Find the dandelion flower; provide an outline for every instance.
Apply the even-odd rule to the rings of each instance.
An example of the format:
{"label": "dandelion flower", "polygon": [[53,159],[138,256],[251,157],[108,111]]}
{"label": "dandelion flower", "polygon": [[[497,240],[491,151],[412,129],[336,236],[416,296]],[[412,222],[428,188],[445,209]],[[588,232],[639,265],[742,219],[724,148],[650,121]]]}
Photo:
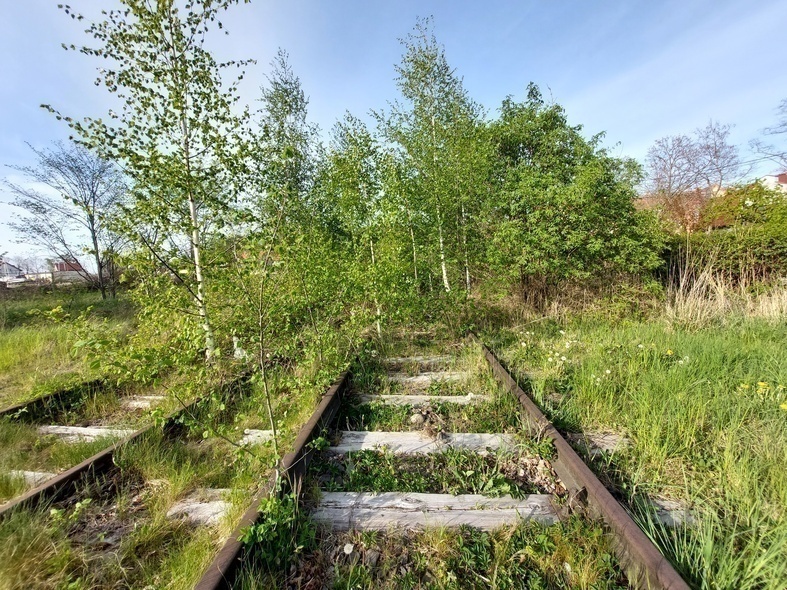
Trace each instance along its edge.
{"label": "dandelion flower", "polygon": [[787,402],[780,404],[780,408],[785,411],[787,411]]}
{"label": "dandelion flower", "polygon": [[670,349],[669,348],[666,352],[666,354],[671,356],[672,354],[673,356],[673,351]]}

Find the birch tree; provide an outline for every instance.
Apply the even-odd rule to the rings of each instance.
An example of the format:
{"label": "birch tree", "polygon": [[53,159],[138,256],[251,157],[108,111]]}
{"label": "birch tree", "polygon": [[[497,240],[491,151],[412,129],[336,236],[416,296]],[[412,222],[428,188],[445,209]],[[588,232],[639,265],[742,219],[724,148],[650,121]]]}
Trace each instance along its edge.
{"label": "birch tree", "polygon": [[437,255],[444,290],[449,293],[452,287],[448,268],[452,253],[448,242],[451,231],[462,205],[461,182],[456,178],[468,169],[457,165],[468,161],[457,154],[457,148],[462,145],[461,136],[472,142],[463,132],[467,122],[477,121],[481,115],[481,108],[468,97],[461,80],[447,62],[444,49],[437,41],[431,30],[431,20],[425,19],[418,22],[413,32],[403,39],[404,53],[401,64],[396,66],[397,82],[403,101],[394,103],[390,115],[377,114],[384,135],[403,152],[407,165],[415,171],[422,206],[428,210],[433,220]]}
{"label": "birch tree", "polygon": [[[139,246],[148,251],[153,272],[166,269],[185,290],[202,326],[207,359],[217,354],[208,290],[204,246],[208,233],[221,224],[229,204],[237,193],[243,143],[240,132],[245,116],[234,114],[233,107],[237,101],[237,83],[243,72],[228,87],[223,85],[222,72],[228,68],[241,67],[247,62],[218,63],[204,45],[213,25],[222,28],[219,16],[239,0],[187,0],[181,13],[174,0],[121,0],[122,9],[101,12],[105,20],[91,23],[85,31],[97,45],[66,48],[103,60],[96,82],[118,98],[119,112],[110,110],[107,118],[74,119],[64,116],[51,107],[43,105],[68,122],[79,141],[97,150],[102,157],[118,162],[132,182],[131,200],[120,228]],[[62,7],[66,14],[79,21],[85,18],[66,5]]]}

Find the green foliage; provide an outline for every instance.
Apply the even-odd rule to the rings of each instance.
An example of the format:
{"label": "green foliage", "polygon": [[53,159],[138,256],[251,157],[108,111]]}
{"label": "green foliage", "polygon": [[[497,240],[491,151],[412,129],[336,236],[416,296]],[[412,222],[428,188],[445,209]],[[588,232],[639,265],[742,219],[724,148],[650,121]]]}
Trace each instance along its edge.
{"label": "green foliage", "polygon": [[732,188],[709,202],[702,212],[705,225],[720,224],[722,228],[691,234],[688,238],[677,236],[673,237],[668,253],[673,262],[689,259],[696,265],[740,279],[765,278],[782,275],[787,272],[787,199],[783,193],[768,189],[758,182],[753,184]]}
{"label": "green foliage", "polygon": [[638,175],[631,161],[614,159],[598,146],[600,136],[585,140],[580,134],[580,128],[569,126],[563,109],[557,105],[545,105],[537,88],[531,84],[526,103],[515,103],[509,98],[503,102],[500,120],[492,126],[503,182],[487,213],[488,218],[501,220],[493,227],[489,251],[490,262],[497,271],[512,279],[541,279],[551,284],[570,278],[588,278],[609,271],[636,273],[658,267],[659,239],[642,216],[633,209],[634,183]]}
{"label": "green foliage", "polygon": [[300,513],[296,496],[292,494],[274,494],[262,501],[260,508],[261,516],[257,522],[244,530],[241,538],[251,558],[265,571],[286,571],[291,563],[297,560],[302,553],[314,549],[316,542],[316,528]]}
{"label": "green foliage", "polygon": [[[609,590],[627,587],[618,565],[612,556],[609,541],[602,529],[574,517],[556,526],[547,527],[531,521],[489,532],[463,528],[459,530],[435,528],[409,533],[356,532],[329,536],[323,540],[318,551],[308,554],[295,569],[295,576],[311,580],[330,581],[332,588],[402,590],[415,588],[457,590],[462,589],[487,590],[595,588]],[[242,567],[237,588],[285,588],[281,574],[262,576],[252,568]],[[352,547],[351,554],[334,550],[338,547]]]}
{"label": "green foliage", "polygon": [[787,530],[781,507],[787,499],[787,481],[782,466],[787,460],[787,344],[781,323],[729,316],[725,325],[688,330],[666,324],[663,320],[620,323],[574,321],[563,325],[544,322],[521,329],[500,331],[495,337],[497,351],[532,390],[532,394],[553,422],[570,431],[613,431],[627,435],[632,446],[594,464],[621,493],[636,504],[650,495],[684,499],[691,506],[698,521],[694,526],[667,531],[647,515],[642,521],[665,553],[701,588],[778,588],[785,585],[784,541]]}
{"label": "green foliage", "polygon": [[517,497],[538,492],[526,476],[519,476],[518,455],[492,455],[482,456],[476,453],[464,451],[448,450],[444,452],[421,456],[398,456],[390,452],[362,451],[350,453],[342,460],[326,458],[313,468],[313,475],[330,491],[438,493],[459,494],[480,494],[496,497],[508,494]]}

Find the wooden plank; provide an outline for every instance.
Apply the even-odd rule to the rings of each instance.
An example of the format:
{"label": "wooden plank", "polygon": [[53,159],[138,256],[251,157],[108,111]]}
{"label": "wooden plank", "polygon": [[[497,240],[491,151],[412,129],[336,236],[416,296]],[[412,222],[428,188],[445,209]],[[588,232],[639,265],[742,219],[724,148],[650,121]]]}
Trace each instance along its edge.
{"label": "wooden plank", "polygon": [[152,405],[165,399],[165,396],[153,395],[140,395],[136,396],[132,396],[121,398],[121,406],[127,409],[150,409]]}
{"label": "wooden plank", "polygon": [[521,499],[516,499],[509,495],[491,497],[478,494],[464,494],[458,495],[430,493],[385,492],[320,492],[319,508],[349,508],[390,509],[409,511],[468,510],[487,510],[542,507],[551,511],[550,494],[534,494]]}
{"label": "wooden plank", "polygon": [[602,457],[605,453],[612,454],[624,451],[630,447],[630,443],[629,439],[619,433],[611,432],[598,432],[588,431],[581,433],[567,433],[565,437],[567,440],[585,449],[590,456],[594,458]]}
{"label": "wooden plank", "polygon": [[431,356],[415,355],[417,356],[395,357],[389,357],[382,360],[386,366],[395,368],[404,367],[417,366],[425,369],[443,367],[454,362],[456,358],[449,355],[439,355]]}
{"label": "wooden plank", "polygon": [[445,371],[430,371],[414,375],[410,375],[406,373],[392,373],[387,376],[390,382],[401,384],[406,387],[428,387],[431,383],[438,382],[460,381],[468,376],[467,372]]}
{"label": "wooden plank", "polygon": [[493,397],[486,395],[476,395],[471,392],[466,395],[449,396],[441,395],[420,395],[416,394],[404,395],[386,395],[388,394],[364,395],[360,396],[360,400],[362,404],[377,403],[381,403],[386,405],[403,406],[416,406],[425,405],[431,403],[452,403],[462,405],[466,405],[491,401]]}
{"label": "wooden plank", "polygon": [[198,490],[175,504],[167,513],[167,517],[172,519],[179,518],[186,519],[198,524],[211,526],[220,523],[232,506],[230,502],[224,499],[229,493],[229,489],[213,489],[208,488]]}
{"label": "wooden plank", "polygon": [[394,528],[416,529],[431,526],[457,527],[464,525],[486,530],[491,530],[502,526],[515,524],[521,520],[534,520],[547,524],[554,524],[559,520],[548,495],[530,495],[518,501],[508,496],[498,498],[489,498],[478,495],[467,495],[453,496],[445,494],[361,493],[323,493],[320,504],[312,513],[313,520],[337,530],[386,530]]}
{"label": "wooden plank", "polygon": [[50,426],[42,426],[37,430],[44,435],[54,435],[60,437],[66,442],[91,442],[103,438],[123,438],[134,434],[135,430],[97,427],[80,427],[54,425]]}
{"label": "wooden plank", "polygon": [[515,445],[514,437],[510,435],[497,433],[444,433],[437,437],[432,437],[420,431],[406,432],[360,431],[341,431],[341,443],[331,447],[332,452],[341,453],[363,450],[377,450],[386,449],[398,454],[428,454],[442,451],[448,448],[467,450],[483,453],[489,450],[494,451],[498,450],[513,449]]}
{"label": "wooden plank", "polygon": [[22,479],[26,485],[33,486],[37,486],[46,481],[56,476],[56,473],[19,470],[12,470],[7,474],[11,477],[17,479]]}
{"label": "wooden plank", "polygon": [[239,442],[242,445],[248,445],[250,446],[264,443],[270,441],[273,437],[273,432],[270,430],[264,430],[246,429],[243,436]]}

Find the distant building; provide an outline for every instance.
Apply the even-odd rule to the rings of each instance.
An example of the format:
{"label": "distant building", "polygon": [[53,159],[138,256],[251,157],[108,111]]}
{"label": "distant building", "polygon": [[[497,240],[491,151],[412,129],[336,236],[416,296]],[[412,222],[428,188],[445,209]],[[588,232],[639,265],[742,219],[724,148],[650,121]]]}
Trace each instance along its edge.
{"label": "distant building", "polygon": [[703,220],[703,212],[709,202],[713,199],[724,194],[727,190],[715,185],[673,194],[645,194],[634,200],[634,207],[639,210],[651,210],[657,212],[660,217],[676,225],[685,231],[690,233],[701,229],[726,227],[727,223],[721,219]]}
{"label": "distant building", "polygon": [[60,260],[51,262],[51,280],[56,283],[65,283],[85,281],[89,280],[90,275],[81,265],[77,260]]}
{"label": "distant building", "polygon": [[774,190],[778,190],[787,193],[787,172],[783,172],[779,174],[765,176],[760,179],[763,185],[767,188]]}
{"label": "distant building", "polygon": [[0,260],[0,281],[7,281],[10,279],[14,279],[24,274],[22,270],[18,267],[5,261]]}

